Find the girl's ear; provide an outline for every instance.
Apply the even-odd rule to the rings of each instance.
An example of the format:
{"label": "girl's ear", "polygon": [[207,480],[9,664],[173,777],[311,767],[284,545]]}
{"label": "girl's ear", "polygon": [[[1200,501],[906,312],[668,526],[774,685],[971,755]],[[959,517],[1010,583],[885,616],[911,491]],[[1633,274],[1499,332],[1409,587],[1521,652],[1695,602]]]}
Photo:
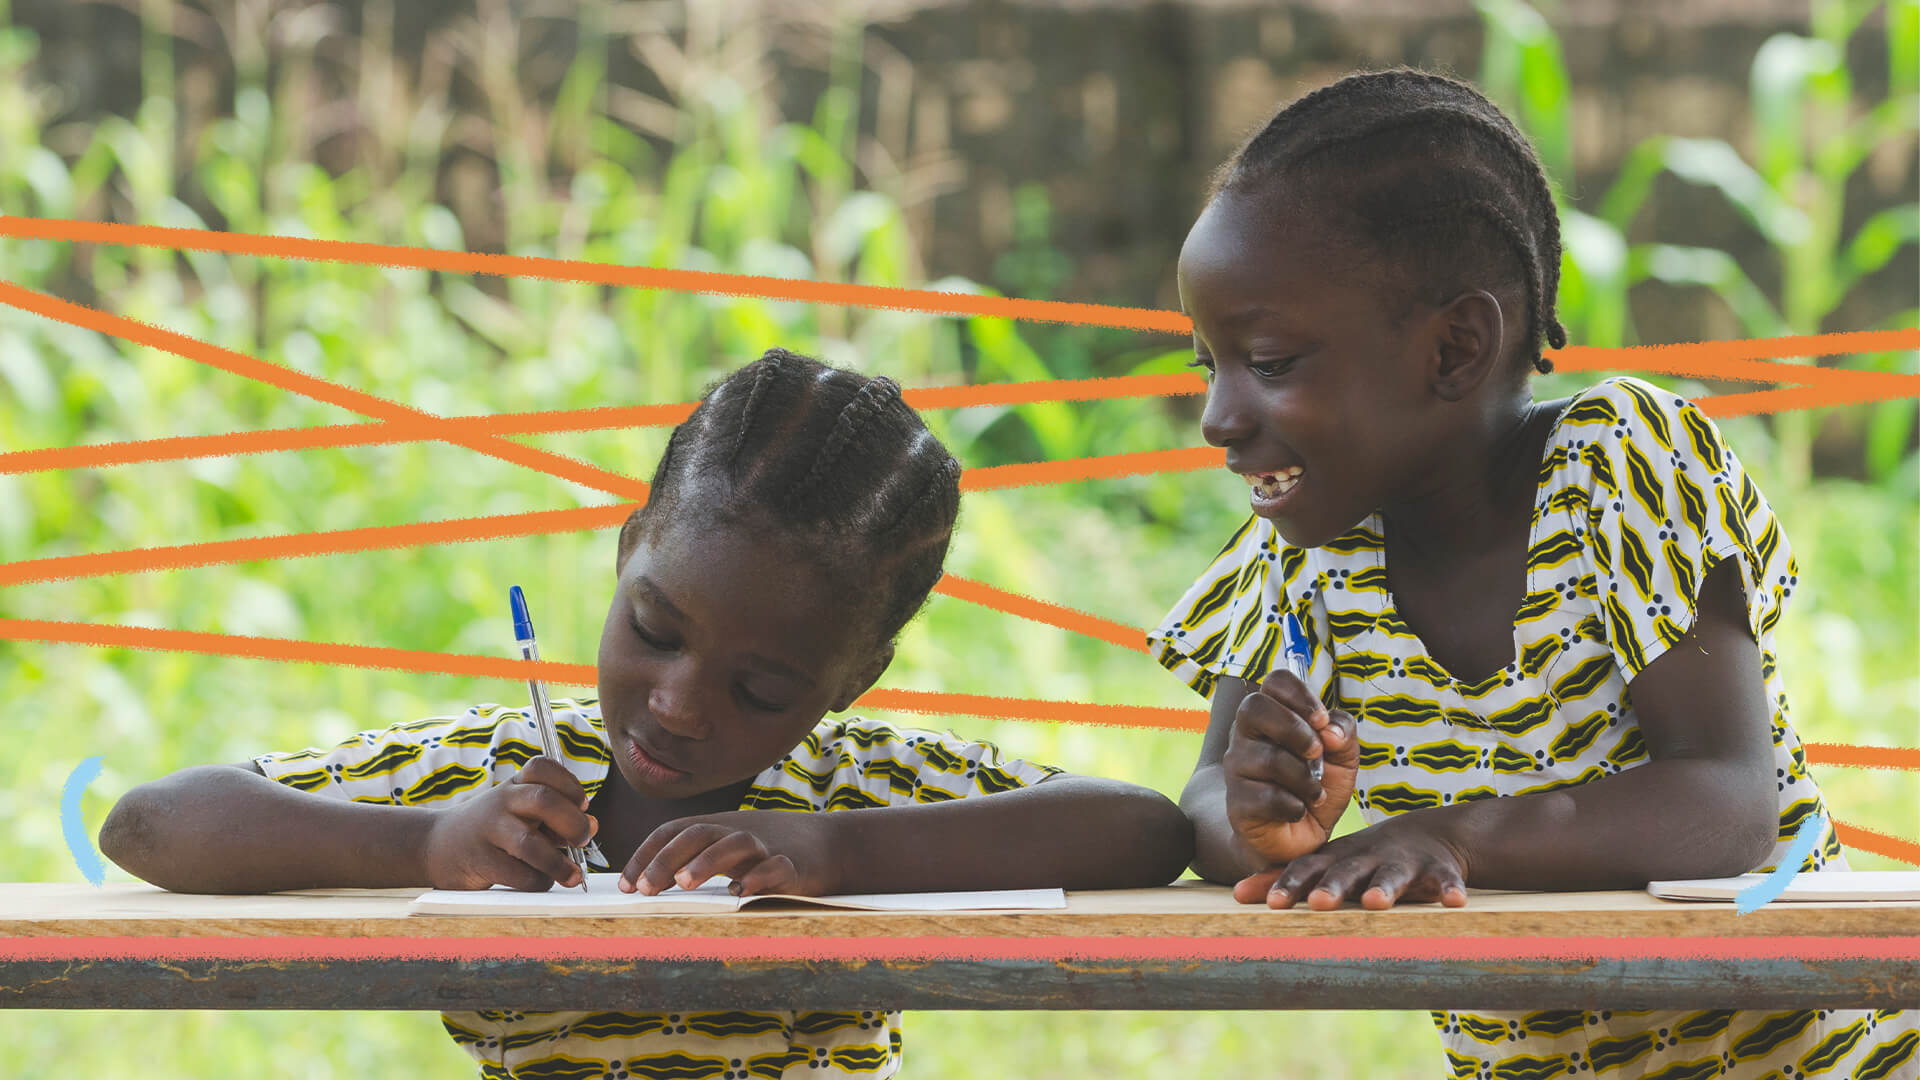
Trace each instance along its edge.
{"label": "girl's ear", "polygon": [[1486,290],[1472,290],[1462,294],[1442,307],[1434,316],[1437,336],[1431,379],[1434,392],[1445,401],[1463,400],[1492,373],[1497,371],[1504,351],[1505,315],[1499,300]]}
{"label": "girl's ear", "polygon": [[893,643],[888,643],[874,657],[865,670],[860,673],[831,706],[831,712],[843,712],[875,685],[888,667],[895,654]]}

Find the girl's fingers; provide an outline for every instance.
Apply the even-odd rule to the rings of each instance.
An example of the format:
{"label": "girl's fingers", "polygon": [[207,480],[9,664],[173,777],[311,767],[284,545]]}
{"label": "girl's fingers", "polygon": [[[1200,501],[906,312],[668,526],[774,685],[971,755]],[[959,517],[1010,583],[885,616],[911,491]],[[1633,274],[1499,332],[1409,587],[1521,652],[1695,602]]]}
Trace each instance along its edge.
{"label": "girl's fingers", "polygon": [[583,787],[567,768],[553,759],[542,756],[531,759],[510,779],[510,783],[536,784],[553,789],[568,802],[584,810],[589,802]]}
{"label": "girl's fingers", "polygon": [[482,871],[490,883],[498,883],[520,891],[541,892],[551,889],[555,879],[498,847],[490,847],[481,857]]}
{"label": "girl's fingers", "polygon": [[1300,899],[1321,879],[1323,873],[1333,865],[1332,860],[1322,856],[1313,855],[1296,859],[1288,863],[1270,890],[1267,901],[1269,907],[1281,909],[1291,908]]}
{"label": "girl's fingers", "polygon": [[1235,884],[1232,891],[1234,899],[1240,904],[1253,904],[1265,901],[1274,884],[1283,872],[1283,868],[1273,868],[1248,876]]}
{"label": "girl's fingers", "polygon": [[[629,863],[628,873],[632,874],[636,890],[647,895],[658,894],[674,882],[674,874],[708,846],[731,831],[722,827],[709,824],[695,824],[680,830],[661,845],[651,859],[642,864],[642,857],[658,835],[674,823],[668,823],[655,833]],[[633,868],[637,865],[645,867],[635,874]]]}
{"label": "girl's fingers", "polygon": [[799,882],[798,871],[787,855],[777,854],[761,859],[741,876],[736,877],[731,891],[736,895],[747,896],[778,892],[796,893]]}
{"label": "girl's fingers", "polygon": [[1248,742],[1231,745],[1221,761],[1226,781],[1229,816],[1234,819],[1245,817],[1258,822],[1292,822],[1300,819],[1322,792],[1321,783],[1311,778],[1303,761],[1266,744]]}
{"label": "girl's fingers", "polygon": [[542,883],[536,886],[521,884],[527,878],[517,875],[513,882],[502,881],[516,888],[543,891],[556,881],[567,886],[577,883],[578,868],[545,830],[517,818],[507,816],[496,833],[495,848],[542,878]]}
{"label": "girl's fingers", "polygon": [[723,874],[738,879],[742,871],[749,870],[767,859],[767,851],[759,840],[750,833],[735,831],[716,840],[701,850],[674,874],[674,881],[684,889],[698,888],[716,874]]}
{"label": "girl's fingers", "polygon": [[1323,721],[1314,725],[1320,741],[1325,747],[1329,763],[1349,767],[1357,767],[1358,760],[1357,741],[1357,723],[1351,715],[1342,710],[1333,710],[1324,715]]}
{"label": "girl's fingers", "polygon": [[619,879],[618,886],[622,891],[635,892],[639,885],[642,870],[650,865],[659,852],[688,826],[678,821],[672,821],[658,826],[646,837],[630,858]]}
{"label": "girl's fingers", "polygon": [[1324,714],[1325,706],[1297,676],[1283,666],[1273,670],[1260,682],[1255,696],[1263,696],[1285,706],[1301,718],[1311,721],[1316,714]]}
{"label": "girl's fingers", "polygon": [[1438,898],[1443,905],[1449,907],[1464,907],[1467,902],[1467,892],[1465,883],[1457,867],[1449,865],[1440,868],[1433,874]]}
{"label": "girl's fingers", "polygon": [[1402,899],[1418,899],[1417,890],[1410,892],[1409,888],[1414,884],[1415,876],[1410,867],[1403,863],[1394,862],[1383,865],[1375,871],[1360,898],[1361,905],[1368,910],[1383,910],[1391,908]]}
{"label": "girl's fingers", "polygon": [[1376,859],[1364,855],[1335,863],[1322,874],[1308,896],[1309,906],[1315,910],[1331,910],[1337,908],[1349,899],[1358,899],[1363,884],[1372,878],[1381,865]]}
{"label": "girl's fingers", "polygon": [[1254,693],[1246,696],[1236,710],[1233,728],[1233,735],[1240,740],[1263,742],[1283,749],[1303,759],[1319,752],[1319,741],[1310,723],[1295,709],[1263,693]]}

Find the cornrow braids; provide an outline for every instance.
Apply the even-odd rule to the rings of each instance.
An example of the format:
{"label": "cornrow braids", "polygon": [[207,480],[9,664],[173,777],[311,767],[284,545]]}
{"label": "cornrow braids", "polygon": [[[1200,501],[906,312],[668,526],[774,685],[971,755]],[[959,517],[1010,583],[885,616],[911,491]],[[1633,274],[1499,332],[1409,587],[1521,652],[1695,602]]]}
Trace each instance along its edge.
{"label": "cornrow braids", "polygon": [[1540,347],[1563,348],[1568,338],[1555,312],[1562,254],[1558,219],[1546,173],[1528,140],[1495,105],[1466,83],[1438,74],[1403,68],[1352,75],[1303,96],[1278,112],[1215,173],[1208,199],[1228,191],[1257,195],[1284,189],[1298,204],[1345,223],[1407,280],[1407,291],[1440,300],[1465,288],[1500,284],[1517,276],[1526,298],[1524,355],[1542,374],[1553,369]]}
{"label": "cornrow braids", "polygon": [[870,377],[776,348],[712,386],[686,422],[676,428],[654,475],[649,502],[635,513],[622,532],[622,551],[663,522],[691,516],[703,521],[753,522],[819,556],[822,565],[850,597],[872,597],[870,618],[881,643],[890,643],[921,606],[941,574],[958,510],[960,465],[904,401],[898,384],[886,377]]}
{"label": "cornrow braids", "polygon": [[817,452],[807,473],[795,490],[795,497],[804,498],[824,481],[841,457],[857,439],[877,433],[877,426],[873,422],[890,403],[901,401],[901,389],[893,380],[881,376],[869,380],[861,385],[855,396],[842,407],[825,442]]}

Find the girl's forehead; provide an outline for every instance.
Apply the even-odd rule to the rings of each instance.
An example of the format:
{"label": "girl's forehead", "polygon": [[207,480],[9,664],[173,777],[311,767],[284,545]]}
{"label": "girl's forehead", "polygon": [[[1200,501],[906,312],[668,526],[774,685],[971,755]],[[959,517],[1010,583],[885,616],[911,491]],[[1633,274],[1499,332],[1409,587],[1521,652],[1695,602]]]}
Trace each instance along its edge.
{"label": "girl's forehead", "polygon": [[1355,289],[1368,289],[1377,270],[1369,254],[1320,212],[1254,196],[1225,191],[1209,205],[1191,229],[1179,255],[1178,276],[1183,302],[1190,306],[1241,308],[1250,304],[1282,310],[1317,307]]}
{"label": "girl's forehead", "polygon": [[636,545],[620,576],[621,596],[627,602],[667,601],[681,618],[727,632],[791,644],[794,652],[820,659],[836,653],[840,629],[854,622],[861,596],[841,588],[826,571],[819,552],[782,536],[768,526],[706,519],[699,515],[666,522]]}

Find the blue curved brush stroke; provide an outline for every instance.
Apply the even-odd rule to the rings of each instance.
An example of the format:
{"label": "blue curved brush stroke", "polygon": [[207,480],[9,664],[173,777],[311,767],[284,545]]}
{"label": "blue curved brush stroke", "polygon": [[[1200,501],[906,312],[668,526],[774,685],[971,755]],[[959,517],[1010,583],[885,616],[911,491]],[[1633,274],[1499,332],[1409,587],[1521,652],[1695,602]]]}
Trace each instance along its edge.
{"label": "blue curved brush stroke", "polygon": [[1816,813],[1804,821],[1796,832],[1788,850],[1774,869],[1764,879],[1736,894],[1736,912],[1743,915],[1754,911],[1777,898],[1798,873],[1824,830],[1824,813]]}
{"label": "blue curved brush stroke", "polygon": [[66,842],[84,877],[95,886],[102,886],[104,878],[103,864],[85,828],[80,809],[80,801],[85,788],[101,773],[102,756],[93,756],[83,760],[68,777],[63,788],[61,803],[62,828]]}

